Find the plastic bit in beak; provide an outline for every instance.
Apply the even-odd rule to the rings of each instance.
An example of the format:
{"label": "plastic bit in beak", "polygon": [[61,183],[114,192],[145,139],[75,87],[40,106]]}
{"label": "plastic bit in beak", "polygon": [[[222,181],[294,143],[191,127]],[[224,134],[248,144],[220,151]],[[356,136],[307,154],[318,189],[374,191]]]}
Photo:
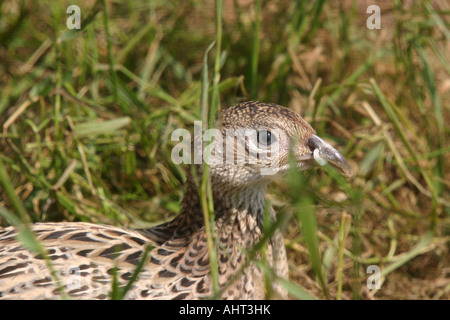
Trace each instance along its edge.
{"label": "plastic bit in beak", "polygon": [[327,160],[321,157],[319,153],[319,149],[315,149],[313,152],[313,156],[316,162],[321,166],[323,166],[327,164],[328,162]]}

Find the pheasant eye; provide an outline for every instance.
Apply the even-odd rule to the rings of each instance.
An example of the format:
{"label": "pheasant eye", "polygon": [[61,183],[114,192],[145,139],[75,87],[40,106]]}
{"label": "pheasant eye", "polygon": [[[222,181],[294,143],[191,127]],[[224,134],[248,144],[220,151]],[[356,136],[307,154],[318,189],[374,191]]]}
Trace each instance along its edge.
{"label": "pheasant eye", "polygon": [[258,131],[257,138],[258,144],[263,146],[267,146],[271,145],[274,139],[273,135],[272,134],[269,130],[263,129]]}

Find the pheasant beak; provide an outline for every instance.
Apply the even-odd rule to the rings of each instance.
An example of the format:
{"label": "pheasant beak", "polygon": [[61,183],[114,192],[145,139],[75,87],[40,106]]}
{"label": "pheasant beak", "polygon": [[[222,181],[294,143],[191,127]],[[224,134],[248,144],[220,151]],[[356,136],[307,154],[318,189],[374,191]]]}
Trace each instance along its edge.
{"label": "pheasant beak", "polygon": [[351,176],[351,171],[349,166],[347,162],[340,152],[339,152],[321,138],[316,135],[312,135],[308,140],[307,143],[310,148],[312,152],[309,156],[316,161],[319,165],[323,166],[328,162],[332,165],[338,169],[347,176]]}

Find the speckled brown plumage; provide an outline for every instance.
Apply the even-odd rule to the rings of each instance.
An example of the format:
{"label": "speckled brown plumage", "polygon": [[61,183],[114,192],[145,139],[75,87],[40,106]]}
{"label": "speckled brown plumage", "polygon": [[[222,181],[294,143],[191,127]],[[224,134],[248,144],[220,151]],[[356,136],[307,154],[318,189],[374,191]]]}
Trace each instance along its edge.
{"label": "speckled brown plumage", "polygon": [[[43,223],[33,225],[32,229],[45,247],[66,292],[71,298],[90,299],[106,299],[110,293],[113,269],[117,268],[119,284],[124,286],[130,278],[142,256],[146,245],[153,245],[139,277],[125,298],[132,299],[197,299],[211,297],[212,290],[208,252],[203,216],[194,179],[189,178],[180,214],[170,222],[145,230],[132,230],[88,223]],[[261,239],[263,218],[267,209],[270,214],[270,219],[275,220],[273,209],[266,208],[265,193],[272,176],[261,174],[261,169],[269,167],[277,160],[279,164],[278,175],[287,171],[287,157],[291,144],[300,169],[310,168],[314,163],[313,151],[317,149],[324,158],[343,171],[348,173],[348,166],[340,154],[317,136],[311,126],[297,114],[286,108],[277,105],[258,102],[245,102],[225,110],[217,123],[224,138],[228,129],[249,129],[270,131],[278,134],[280,153],[267,153],[269,158],[256,157],[252,163],[222,163],[224,154],[219,152],[213,153],[210,165],[210,173],[214,202],[215,221],[214,228],[219,243],[217,252],[218,260],[219,286],[224,289],[220,297],[224,299],[261,299],[265,297],[264,275],[254,262],[246,263],[247,259],[246,252]],[[31,253],[17,241],[15,227],[0,229],[0,299],[59,299],[60,295],[42,258]],[[278,276],[284,278],[288,277],[287,259],[282,236],[278,230],[267,243],[265,258]],[[275,282],[273,286],[276,297],[286,297],[286,291]],[[245,157],[253,157],[246,142],[245,147]],[[236,139],[223,138],[223,147]],[[258,149],[268,148],[258,141]],[[202,166],[198,165],[198,174],[202,173]]]}

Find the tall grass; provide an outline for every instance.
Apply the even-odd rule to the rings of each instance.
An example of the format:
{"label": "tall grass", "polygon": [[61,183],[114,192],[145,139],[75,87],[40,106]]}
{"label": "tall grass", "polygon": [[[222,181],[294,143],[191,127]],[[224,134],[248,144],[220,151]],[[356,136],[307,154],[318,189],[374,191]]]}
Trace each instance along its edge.
{"label": "tall grass", "polygon": [[[350,0],[337,3],[323,1],[228,2],[188,1],[175,5],[169,2],[111,1],[80,2],[82,30],[69,30],[65,27],[67,2],[5,0],[0,6],[0,159],[3,169],[0,193],[1,224],[42,221],[87,221],[132,227],[143,227],[171,219],[178,211],[188,168],[175,165],[171,160],[171,132],[177,128],[193,129],[193,121],[201,119],[211,127],[218,112],[225,107],[250,98],[285,105],[302,114],[322,137],[341,150],[351,164],[355,176],[349,181],[328,167],[300,173],[290,173],[286,180],[271,185],[269,196],[279,218],[275,224],[284,231],[290,266],[290,280],[278,279],[294,298],[365,299],[449,299],[450,283],[446,274],[449,264],[450,217],[448,120],[449,116],[449,5],[443,1],[403,2],[378,1],[381,11],[381,30],[366,29],[366,4]],[[213,211],[207,169],[200,186],[206,222],[213,223]],[[382,284],[380,290],[370,290],[366,285],[368,265],[380,266]],[[277,278],[263,260],[257,262],[269,280]],[[208,241],[213,265],[215,248],[213,228]],[[255,259],[264,249],[264,240],[249,256]]]}

